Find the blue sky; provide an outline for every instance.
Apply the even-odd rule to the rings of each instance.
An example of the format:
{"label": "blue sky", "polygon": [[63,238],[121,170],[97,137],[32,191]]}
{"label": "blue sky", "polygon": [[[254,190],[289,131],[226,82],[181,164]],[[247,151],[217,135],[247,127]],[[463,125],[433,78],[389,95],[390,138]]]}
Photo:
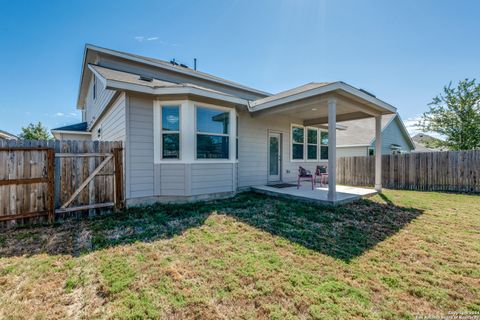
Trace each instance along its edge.
{"label": "blue sky", "polygon": [[396,106],[404,120],[409,124],[424,111],[431,100],[448,82],[468,78],[480,78],[480,1],[427,0],[405,1],[311,0],[229,1],[13,1],[0,0],[0,129],[16,133],[30,122],[41,121],[49,128],[80,121],[79,111],[75,108],[84,45],[87,43],[167,60],[174,58],[191,66],[197,57],[199,70],[273,93],[312,81],[331,81],[340,80],[372,92],[382,99]]}

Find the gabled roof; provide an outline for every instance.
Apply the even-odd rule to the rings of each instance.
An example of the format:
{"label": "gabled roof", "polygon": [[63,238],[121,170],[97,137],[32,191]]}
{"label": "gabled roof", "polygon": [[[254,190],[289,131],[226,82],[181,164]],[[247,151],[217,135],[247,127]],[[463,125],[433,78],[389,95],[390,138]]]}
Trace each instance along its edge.
{"label": "gabled roof", "polygon": [[248,87],[232,81],[195,70],[175,65],[166,61],[120,51],[100,47],[95,45],[87,44],[85,47],[82,66],[79,89],[79,93],[77,101],[77,107],[82,107],[86,93],[86,87],[82,84],[89,79],[90,72],[86,72],[89,64],[95,64],[94,57],[95,52],[109,55],[162,69],[167,70],[186,75],[196,78],[205,80],[230,87],[239,89],[262,96],[267,96],[271,94],[257,89]]}
{"label": "gabled roof", "polygon": [[[342,122],[342,125],[346,126],[346,129],[341,131],[337,131],[336,140],[338,147],[370,146],[375,140],[375,118],[362,119]],[[400,129],[413,150],[415,146],[399,115],[397,114],[388,114],[382,116],[382,131],[390,125],[394,121],[398,121]]]}
{"label": "gabled roof", "polygon": [[337,81],[335,82],[313,82],[267,97],[256,100],[250,103],[250,112],[256,112],[271,108],[288,103],[326,94],[337,92],[341,92],[351,97],[355,97],[362,100],[367,104],[375,108],[379,113],[386,114],[396,113],[396,108],[391,105],[360,89],[358,89],[341,81]]}
{"label": "gabled roof", "polygon": [[13,140],[17,140],[18,138],[17,136],[8,132],[1,130],[0,131],[0,139]]}
{"label": "gabled roof", "polygon": [[176,83],[152,78],[148,78],[149,81],[142,79],[140,74],[136,73],[121,71],[90,64],[89,69],[100,79],[107,89],[118,90],[129,90],[146,93],[155,94],[195,94],[218,99],[234,103],[246,105],[247,101],[229,94],[193,84],[189,83]]}
{"label": "gabled roof", "polygon": [[291,96],[308,91],[314,89],[322,87],[331,83],[332,82],[313,82],[303,85],[284,91],[278,93],[261,99],[256,100],[249,105],[253,108],[254,108],[259,105],[260,105],[277,100]]}
{"label": "gabled roof", "polygon": [[87,122],[80,122],[82,123],[78,123],[74,124],[51,129],[51,131],[68,131],[83,132],[87,132]]}

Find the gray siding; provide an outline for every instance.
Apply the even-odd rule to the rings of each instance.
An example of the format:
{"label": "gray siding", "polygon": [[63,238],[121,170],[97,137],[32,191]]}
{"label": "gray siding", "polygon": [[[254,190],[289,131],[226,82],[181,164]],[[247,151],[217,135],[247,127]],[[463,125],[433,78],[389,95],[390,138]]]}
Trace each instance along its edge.
{"label": "gray siding", "polygon": [[[125,93],[121,93],[115,100],[101,118],[95,125],[92,129],[92,140],[117,141],[125,141],[126,137],[126,97]],[[101,126],[101,134],[99,138],[97,132],[97,131]]]}
{"label": "gray siding", "polygon": [[340,157],[344,157],[363,156],[367,156],[368,154],[368,147],[363,146],[365,147],[347,147],[337,148],[337,158]]}
{"label": "gray siding", "polygon": [[191,195],[196,195],[212,193],[229,192],[233,192],[236,188],[234,184],[235,164],[229,163],[221,163],[217,164],[211,163],[206,164],[196,163],[191,165]]}
{"label": "gray siding", "polygon": [[265,96],[262,95],[243,90],[230,87],[206,80],[195,78],[190,76],[177,73],[152,67],[131,61],[124,60],[116,57],[101,55],[98,64],[101,66],[118,70],[140,74],[162,80],[178,83],[190,83],[226,93],[249,100],[255,100]]}
{"label": "gray siding", "polygon": [[186,196],[186,187],[187,165],[183,164],[155,164],[155,195],[172,196]]}
{"label": "gray siding", "polygon": [[217,164],[211,163],[200,164],[202,163],[188,164],[163,163],[161,164],[155,164],[154,194],[157,196],[190,196],[214,193],[231,192],[235,191],[234,182],[235,164],[227,163],[221,163]]}
{"label": "gray siding", "polygon": [[85,114],[85,120],[88,124],[88,130],[93,126],[95,119],[98,119],[114,95],[115,91],[106,89],[101,82],[97,78],[96,99],[93,98],[93,90],[94,76],[92,76],[92,79],[89,85],[88,91],[86,99]]}
{"label": "gray siding", "polygon": [[301,120],[289,117],[273,116],[253,118],[246,112],[239,112],[239,152],[238,175],[238,187],[243,188],[258,185],[265,185],[268,181],[268,166],[267,161],[268,157],[267,150],[267,138],[269,130],[282,133],[282,170],[281,179],[284,181],[295,181],[297,177],[298,167],[301,166],[309,170],[314,171],[317,165],[326,163],[326,161],[319,161],[311,162],[301,161],[299,162],[290,160],[290,133],[291,123],[298,124],[302,124]]}
{"label": "gray siding", "polygon": [[[401,146],[403,152],[411,152],[411,147],[409,144],[407,139],[403,133],[398,122],[398,118],[395,118],[387,127],[383,129],[382,134],[382,154],[392,154],[392,150],[390,147],[393,143]],[[374,140],[371,146],[374,148],[375,144]]]}
{"label": "gray siding", "polygon": [[128,96],[127,119],[127,136],[126,153],[127,159],[126,163],[127,167],[127,179],[126,184],[127,198],[152,196],[154,192],[153,137],[153,100],[146,98],[134,96]]}

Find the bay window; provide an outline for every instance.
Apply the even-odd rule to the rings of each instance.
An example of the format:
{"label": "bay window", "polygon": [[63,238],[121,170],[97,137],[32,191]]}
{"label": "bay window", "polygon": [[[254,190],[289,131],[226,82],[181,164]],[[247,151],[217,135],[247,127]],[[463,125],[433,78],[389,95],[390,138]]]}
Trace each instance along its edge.
{"label": "bay window", "polygon": [[180,132],[179,119],[180,121],[179,112],[179,106],[161,106],[161,127],[162,159],[180,159]]}
{"label": "bay window", "polygon": [[229,133],[230,129],[229,122],[230,112],[216,109],[196,106],[196,159],[229,159]]}

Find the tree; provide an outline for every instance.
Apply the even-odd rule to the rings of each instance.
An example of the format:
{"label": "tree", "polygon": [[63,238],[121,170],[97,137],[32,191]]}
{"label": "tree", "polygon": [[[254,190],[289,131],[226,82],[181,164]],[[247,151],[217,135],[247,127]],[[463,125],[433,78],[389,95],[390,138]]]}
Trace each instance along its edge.
{"label": "tree", "polygon": [[452,87],[452,82],[443,88],[443,93],[435,97],[429,105],[429,110],[422,115],[418,126],[425,132],[433,132],[441,135],[445,139],[432,141],[430,145],[436,147],[442,147],[451,150],[470,150],[480,148],[480,84],[476,84],[475,79],[471,80],[466,79],[459,82],[457,87]]}
{"label": "tree", "polygon": [[49,133],[47,128],[43,126],[41,122],[39,122],[36,124],[31,123],[26,127],[22,127],[22,131],[19,135],[20,139],[29,140],[48,140],[52,139],[52,138]]}

